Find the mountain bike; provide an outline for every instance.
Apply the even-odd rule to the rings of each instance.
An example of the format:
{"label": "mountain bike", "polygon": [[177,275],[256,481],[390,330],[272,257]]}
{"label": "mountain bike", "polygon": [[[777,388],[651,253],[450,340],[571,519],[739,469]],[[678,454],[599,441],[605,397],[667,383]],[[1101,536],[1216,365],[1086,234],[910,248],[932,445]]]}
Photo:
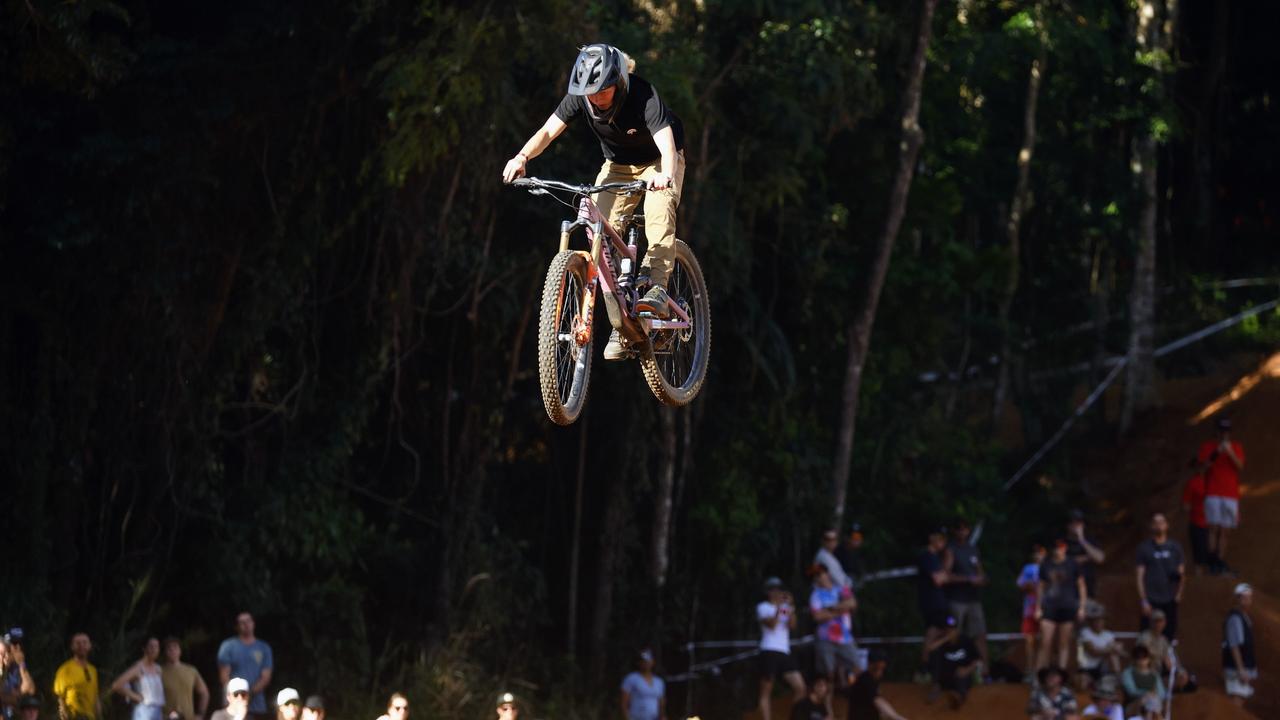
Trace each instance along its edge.
{"label": "mountain bike", "polygon": [[[623,218],[622,229],[616,229],[604,218],[591,195],[609,191],[629,195],[646,191],[645,181],[596,185],[579,185],[535,178],[520,178],[511,183],[536,195],[551,195],[576,211],[576,219],[561,222],[559,250],[550,263],[543,290],[538,331],[538,365],[542,396],[549,418],[559,425],[569,425],[578,418],[586,402],[593,351],[593,322],[596,294],[599,287],[611,327],[617,330],[639,362],[647,385],[659,401],[670,406],[683,406],[695,399],[706,377],[711,340],[710,300],[700,266],[691,249],[680,239],[675,240],[674,261],[666,287],[669,298],[669,318],[664,320],[635,310],[636,301],[648,290],[646,279],[636,277],[637,250],[643,231],[643,216],[637,213]],[[583,229],[590,250],[570,249],[570,241],[577,230]],[[562,200],[555,192],[569,193],[575,200]]]}

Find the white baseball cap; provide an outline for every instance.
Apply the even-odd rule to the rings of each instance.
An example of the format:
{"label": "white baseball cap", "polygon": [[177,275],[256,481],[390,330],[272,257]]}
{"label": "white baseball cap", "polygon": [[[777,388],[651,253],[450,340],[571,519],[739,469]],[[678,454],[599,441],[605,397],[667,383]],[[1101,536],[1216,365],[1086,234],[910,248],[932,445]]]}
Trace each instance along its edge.
{"label": "white baseball cap", "polygon": [[276,706],[282,706],[290,702],[301,702],[301,698],[299,692],[293,688],[283,688],[276,696]]}
{"label": "white baseball cap", "polygon": [[1242,582],[1235,586],[1234,591],[1234,595],[1238,596],[1247,593],[1251,593],[1253,590],[1252,586],[1248,583]]}
{"label": "white baseball cap", "polygon": [[226,692],[229,695],[239,692],[249,692],[250,688],[248,681],[243,678],[237,677],[232,679],[227,683]]}

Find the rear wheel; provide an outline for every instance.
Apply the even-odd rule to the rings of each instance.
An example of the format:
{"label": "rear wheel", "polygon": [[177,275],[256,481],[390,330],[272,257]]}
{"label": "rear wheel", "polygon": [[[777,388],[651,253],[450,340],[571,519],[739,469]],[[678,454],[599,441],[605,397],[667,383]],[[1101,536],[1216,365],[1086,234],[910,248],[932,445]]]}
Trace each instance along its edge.
{"label": "rear wheel", "polygon": [[675,240],[675,259],[666,286],[669,297],[690,317],[691,327],[671,330],[658,330],[650,334],[651,350],[643,355],[640,360],[643,374],[652,392],[664,404],[677,407],[688,404],[697,396],[705,380],[711,343],[711,324],[709,296],[700,267],[692,251],[683,241]]}
{"label": "rear wheel", "polygon": [[551,420],[560,425],[569,425],[579,417],[586,400],[592,355],[592,339],[590,335],[585,343],[579,344],[575,330],[579,324],[588,282],[588,263],[582,255],[571,251],[562,251],[553,258],[545,281],[540,312],[538,340],[538,361],[541,390],[545,408]]}

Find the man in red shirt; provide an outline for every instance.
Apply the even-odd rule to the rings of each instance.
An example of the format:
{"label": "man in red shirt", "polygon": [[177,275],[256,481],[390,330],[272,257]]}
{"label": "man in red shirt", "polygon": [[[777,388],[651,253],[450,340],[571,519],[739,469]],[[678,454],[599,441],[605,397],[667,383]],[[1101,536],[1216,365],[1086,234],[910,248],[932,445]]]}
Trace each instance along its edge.
{"label": "man in red shirt", "polygon": [[1200,448],[1197,458],[1207,483],[1204,510],[1209,532],[1208,543],[1211,571],[1216,574],[1232,572],[1224,560],[1229,530],[1237,528],[1239,521],[1239,474],[1245,464],[1245,455],[1242,445],[1230,438],[1231,422],[1229,418],[1223,417],[1217,420],[1218,440],[1205,441]]}
{"label": "man in red shirt", "polygon": [[[1207,488],[1207,480],[1203,472],[1195,472],[1185,485],[1182,495],[1182,504],[1188,515],[1188,525],[1190,545],[1193,560],[1198,575],[1207,567],[1212,568],[1208,546],[1209,531],[1204,508]],[[1193,467],[1198,468],[1199,464],[1194,457],[1191,462]]]}

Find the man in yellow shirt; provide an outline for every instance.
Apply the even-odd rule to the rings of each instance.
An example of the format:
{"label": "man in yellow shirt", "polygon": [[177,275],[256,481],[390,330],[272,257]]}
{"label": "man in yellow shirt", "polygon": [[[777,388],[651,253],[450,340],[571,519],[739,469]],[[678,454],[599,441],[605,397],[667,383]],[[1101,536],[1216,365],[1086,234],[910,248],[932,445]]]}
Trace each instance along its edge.
{"label": "man in yellow shirt", "polygon": [[98,670],[86,660],[92,647],[89,636],[84,633],[78,633],[72,637],[70,646],[73,657],[62,664],[56,672],[53,690],[58,702],[60,720],[97,720],[103,716],[98,681]]}

